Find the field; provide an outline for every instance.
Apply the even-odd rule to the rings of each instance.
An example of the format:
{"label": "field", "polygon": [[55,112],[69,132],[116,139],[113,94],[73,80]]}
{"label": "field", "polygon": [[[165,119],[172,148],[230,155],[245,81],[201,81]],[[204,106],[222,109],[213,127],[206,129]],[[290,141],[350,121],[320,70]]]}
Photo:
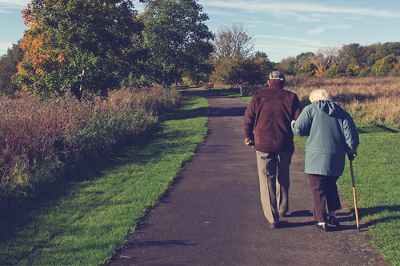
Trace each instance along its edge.
{"label": "field", "polygon": [[296,93],[303,103],[308,103],[308,96],[311,91],[315,89],[324,89],[334,96],[335,101],[339,102],[344,109],[350,113],[358,126],[379,125],[384,125],[390,128],[400,129],[400,78],[396,77],[379,78],[375,77],[365,78],[350,78],[328,79],[312,79],[304,77],[288,77],[286,88]]}

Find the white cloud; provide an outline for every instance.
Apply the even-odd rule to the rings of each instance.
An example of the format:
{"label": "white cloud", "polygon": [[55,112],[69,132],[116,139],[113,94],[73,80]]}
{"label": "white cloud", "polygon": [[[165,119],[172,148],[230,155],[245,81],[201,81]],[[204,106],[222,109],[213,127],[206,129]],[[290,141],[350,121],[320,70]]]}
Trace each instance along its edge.
{"label": "white cloud", "polygon": [[325,46],[325,44],[322,44],[319,40],[315,40],[302,38],[289,37],[281,36],[261,35],[255,35],[256,38],[264,38],[270,40],[274,40],[290,42],[295,43],[294,46],[304,45],[312,47],[313,47],[314,50],[316,46],[317,47]]}
{"label": "white cloud", "polygon": [[249,1],[209,0],[202,0],[198,2],[204,7],[228,8],[244,10],[250,12],[264,12],[278,16],[279,15],[286,15],[290,12],[304,13],[311,14],[315,13],[320,15],[325,14],[345,15],[348,16],[357,15],[388,18],[400,18],[400,12],[397,12],[389,10],[378,10],[374,8],[367,8],[351,7],[347,5],[336,6],[331,4],[325,5],[318,3],[308,3],[288,2],[282,3],[259,1]]}
{"label": "white cloud", "polygon": [[28,1],[22,0],[24,1],[18,0],[15,1],[11,0],[0,0],[0,14],[7,14],[18,13],[24,8],[25,8],[30,1]]}
{"label": "white cloud", "polygon": [[0,45],[0,56],[6,54],[9,47],[10,48],[12,47],[12,43],[10,42],[1,42]]}
{"label": "white cloud", "polygon": [[307,30],[307,33],[310,35],[316,35],[321,33],[325,31],[326,27],[318,27],[316,28],[311,30]]}
{"label": "white cloud", "polygon": [[0,0],[0,6],[4,6],[14,8],[17,6],[22,7],[20,6],[25,6],[31,2],[32,1],[22,0]]}
{"label": "white cloud", "polygon": [[337,25],[335,26],[331,26],[331,28],[336,29],[341,29],[345,30],[352,29],[353,27],[349,25]]}
{"label": "white cloud", "polygon": [[308,16],[300,15],[296,15],[297,17],[297,21],[302,22],[309,22],[314,23],[318,23],[322,20],[320,18]]}
{"label": "white cloud", "polygon": [[330,28],[330,29],[347,30],[352,28],[352,26],[346,25],[335,25],[333,26],[329,26],[327,27],[323,26],[315,28],[316,29],[307,30],[307,33],[310,35],[315,35],[319,34],[323,32],[327,29]]}
{"label": "white cloud", "polygon": [[12,43],[10,42],[1,42],[0,45],[0,50],[4,49],[8,49],[7,48],[12,46]]}

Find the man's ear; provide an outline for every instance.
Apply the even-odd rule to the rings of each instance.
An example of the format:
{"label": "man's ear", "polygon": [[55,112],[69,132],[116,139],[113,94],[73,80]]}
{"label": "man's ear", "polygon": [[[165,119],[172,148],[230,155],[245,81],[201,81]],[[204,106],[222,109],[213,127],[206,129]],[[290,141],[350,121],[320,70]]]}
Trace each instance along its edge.
{"label": "man's ear", "polygon": [[268,82],[268,86],[270,86],[270,80],[266,81]]}

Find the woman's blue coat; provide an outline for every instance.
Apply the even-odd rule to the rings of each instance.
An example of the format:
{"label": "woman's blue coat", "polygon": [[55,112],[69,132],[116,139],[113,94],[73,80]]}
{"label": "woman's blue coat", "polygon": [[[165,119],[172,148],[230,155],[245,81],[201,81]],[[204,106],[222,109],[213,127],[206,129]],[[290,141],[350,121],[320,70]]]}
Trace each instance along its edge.
{"label": "woman's blue coat", "polygon": [[357,129],[351,117],[346,111],[341,108],[339,104],[333,101],[320,100],[309,105],[304,108],[300,115],[292,126],[293,133],[297,136],[307,136],[306,143],[305,168],[305,173],[329,176],[340,176],[343,172],[345,164],[346,151],[357,149],[359,142],[359,138]]}

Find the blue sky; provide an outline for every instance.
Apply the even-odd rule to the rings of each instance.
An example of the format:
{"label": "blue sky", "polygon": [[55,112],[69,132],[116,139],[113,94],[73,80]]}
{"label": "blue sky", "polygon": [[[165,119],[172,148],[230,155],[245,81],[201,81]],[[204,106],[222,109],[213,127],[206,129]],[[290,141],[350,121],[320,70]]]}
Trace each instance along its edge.
{"label": "blue sky", "polygon": [[[197,2],[203,6],[203,11],[209,15],[210,19],[206,23],[211,31],[215,33],[223,26],[229,26],[233,23],[241,23],[248,33],[253,36],[255,49],[266,53],[272,62],[278,62],[289,56],[295,56],[304,52],[315,52],[319,49],[328,46],[340,46],[355,43],[362,45],[368,45],[379,42],[400,42],[400,0],[389,0],[373,1],[369,0],[343,1],[317,1],[311,0],[307,1],[283,0],[279,1],[259,0],[200,0]],[[25,0],[0,0],[0,55],[5,54],[8,47],[23,37],[23,33],[26,28],[23,24],[20,11],[31,1]],[[136,8],[142,13],[143,7],[138,0],[133,0]]]}

